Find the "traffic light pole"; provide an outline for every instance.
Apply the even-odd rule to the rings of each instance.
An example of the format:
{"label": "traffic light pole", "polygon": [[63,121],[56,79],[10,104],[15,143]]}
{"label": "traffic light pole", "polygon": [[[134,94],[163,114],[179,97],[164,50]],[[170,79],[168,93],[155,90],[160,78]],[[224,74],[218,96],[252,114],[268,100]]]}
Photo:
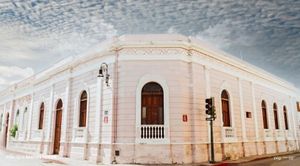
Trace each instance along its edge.
{"label": "traffic light pole", "polygon": [[211,155],[209,162],[211,163],[215,163],[214,156],[214,147],[213,130],[213,122],[216,118],[215,108],[214,103],[214,97],[209,98],[205,99],[206,106],[205,104],[206,111],[205,109],[206,114],[210,117],[206,118],[207,121],[210,121],[210,134],[211,150],[210,149],[211,153],[210,157]]}
{"label": "traffic light pole", "polygon": [[210,131],[211,135],[210,135],[211,149],[211,160],[208,162],[212,163],[215,163],[214,156],[214,146],[213,131],[213,121],[211,118],[210,123]]}

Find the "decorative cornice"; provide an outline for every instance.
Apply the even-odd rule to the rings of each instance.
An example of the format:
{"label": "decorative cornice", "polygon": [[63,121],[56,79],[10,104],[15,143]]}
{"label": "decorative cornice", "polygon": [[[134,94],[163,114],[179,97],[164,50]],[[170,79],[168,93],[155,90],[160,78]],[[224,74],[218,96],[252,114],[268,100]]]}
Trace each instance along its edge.
{"label": "decorative cornice", "polygon": [[140,56],[157,55],[192,55],[204,57],[213,63],[219,62],[228,68],[231,68],[238,71],[238,72],[270,82],[289,91],[294,92],[293,96],[299,96],[299,90],[294,85],[255,66],[241,60],[235,57],[218,50],[214,49],[194,38],[188,37],[181,35],[174,35],[166,34],[164,35],[125,35],[115,39],[106,41],[101,44],[101,49],[95,50],[82,56],[73,57],[69,57],[65,59],[60,63],[44,71],[34,75],[24,80],[19,82],[0,92],[0,96],[8,96],[19,92],[23,89],[33,88],[37,84],[46,80],[56,76],[59,73],[66,72],[72,73],[72,69],[79,65],[101,57],[114,56],[114,51],[120,50],[120,57],[131,54],[135,54]]}

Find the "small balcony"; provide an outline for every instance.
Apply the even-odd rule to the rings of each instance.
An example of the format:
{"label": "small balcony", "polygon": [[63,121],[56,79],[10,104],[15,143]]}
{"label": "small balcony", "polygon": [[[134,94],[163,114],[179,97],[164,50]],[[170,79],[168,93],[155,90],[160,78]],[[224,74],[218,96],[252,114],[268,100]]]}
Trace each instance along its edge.
{"label": "small balcony", "polygon": [[74,128],[73,131],[73,139],[72,137],[73,142],[80,143],[86,143],[87,141],[87,135],[88,135],[87,131],[88,131],[86,127],[76,127],[78,128]]}
{"label": "small balcony", "polygon": [[264,137],[265,139],[269,139],[272,138],[273,134],[272,135],[272,130],[268,129],[264,129]]}
{"label": "small balcony", "polygon": [[162,142],[167,139],[167,134],[166,129],[167,129],[165,125],[142,125],[137,128],[138,135],[138,139],[139,143],[154,143],[160,141],[158,142]]}
{"label": "small balcony", "polygon": [[235,132],[234,128],[230,127],[223,127],[224,138],[234,138],[235,136]]}
{"label": "small balcony", "polygon": [[34,141],[42,141],[44,136],[43,130],[33,130],[31,134],[31,139]]}
{"label": "small balcony", "polygon": [[275,130],[275,135],[277,140],[284,140],[285,136],[285,134],[283,130]]}
{"label": "small balcony", "polygon": [[288,141],[289,140],[293,139],[293,132],[290,130],[285,130],[285,137]]}
{"label": "small balcony", "polygon": [[16,139],[17,137],[17,140],[22,141],[26,140],[27,132],[25,131],[20,130],[19,132],[18,130],[16,135],[17,135]]}

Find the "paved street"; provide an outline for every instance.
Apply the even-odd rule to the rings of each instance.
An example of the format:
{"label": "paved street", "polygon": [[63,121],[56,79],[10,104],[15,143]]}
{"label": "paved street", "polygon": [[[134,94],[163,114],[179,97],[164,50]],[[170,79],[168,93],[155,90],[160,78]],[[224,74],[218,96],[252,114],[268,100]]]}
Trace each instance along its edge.
{"label": "paved street", "polygon": [[[9,152],[1,150],[0,151],[0,165],[11,166],[62,166],[66,165],[95,166],[96,164],[89,163],[88,161],[77,160],[73,160],[69,158],[61,158],[57,156],[49,155],[34,155],[36,156],[28,155],[16,152]],[[278,156],[264,159],[256,160],[244,163],[239,163],[247,161],[244,158],[239,161],[232,162],[228,163],[227,162],[223,163],[216,163],[216,165],[228,165],[251,166],[299,166],[300,160],[300,153],[295,153],[297,154],[289,154],[282,156]],[[186,166],[191,166],[187,164]],[[198,165],[196,164],[191,164],[194,165]]]}
{"label": "paved street", "polygon": [[9,152],[1,150],[0,151],[0,165],[11,166],[34,166],[49,165],[53,166],[58,165],[62,166],[66,164],[57,160],[57,156],[42,156],[35,155],[37,156],[26,155],[21,153],[13,152]]}
{"label": "paved street", "polygon": [[[59,157],[55,155],[27,155],[23,153],[6,151],[0,149],[0,166],[66,166],[64,165],[73,166],[94,166],[98,165],[88,161],[71,159],[69,158],[65,158]],[[122,163],[122,166],[130,166],[126,164],[123,165]],[[97,164],[99,165],[101,165],[102,164]]]}
{"label": "paved street", "polygon": [[300,153],[296,153],[298,154],[293,154],[289,155],[281,156],[259,160],[252,161],[247,163],[240,164],[238,165],[245,166],[299,166],[300,164]]}

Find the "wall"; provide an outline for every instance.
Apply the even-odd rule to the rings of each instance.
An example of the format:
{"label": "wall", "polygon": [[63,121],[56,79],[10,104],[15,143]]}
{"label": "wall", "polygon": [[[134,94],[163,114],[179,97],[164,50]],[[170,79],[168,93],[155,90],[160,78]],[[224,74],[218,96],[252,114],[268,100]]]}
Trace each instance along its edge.
{"label": "wall", "polygon": [[[10,112],[10,128],[14,123],[16,109],[22,110],[27,106],[29,112],[28,127],[24,129],[27,133],[26,137],[9,138],[8,149],[36,153],[52,154],[53,148],[55,117],[56,113],[55,109],[58,98],[63,100],[63,120],[60,151],[59,155],[79,159],[90,160],[94,162],[110,163],[113,161],[117,163],[197,163],[209,160],[209,144],[210,136],[208,123],[205,119],[205,98],[214,97],[216,106],[217,118],[214,123],[215,158],[219,161],[225,159],[236,159],[247,156],[275,153],[296,150],[298,146],[298,140],[295,136],[298,122],[296,117],[295,96],[276,83],[244,71],[231,64],[215,58],[195,49],[180,47],[150,47],[121,47],[104,56],[99,54],[88,60],[79,62],[75,60],[76,65],[72,66],[73,62],[67,67],[50,76],[46,80],[41,79],[29,88],[18,88],[8,101],[1,98],[0,113]],[[144,80],[160,82],[164,89],[164,94],[168,97],[165,102],[167,115],[165,119],[167,134],[167,138],[161,142],[151,140],[143,144],[139,138],[139,108],[138,103],[140,99],[138,95],[139,88],[145,84]],[[231,127],[223,128],[221,105],[221,92],[224,88],[228,91],[230,98]],[[88,94],[88,113],[87,126],[83,128],[78,127],[79,103],[79,96],[84,89]],[[102,62],[108,63],[110,78],[109,87],[101,78],[97,78],[98,70]],[[267,104],[269,131],[263,129],[261,109],[261,102],[264,98]],[[42,130],[38,130],[39,110],[41,102],[45,102],[45,110],[44,125]],[[272,103],[277,102],[280,131],[274,130],[274,121]],[[289,122],[289,130],[285,132],[282,106],[287,106]],[[187,115],[188,121],[183,123],[183,115]],[[246,112],[251,112],[251,118],[246,118]],[[1,134],[2,146],[3,144],[4,133],[2,129]],[[266,138],[266,132],[271,132],[271,136]],[[120,152],[119,156],[114,155],[116,150]],[[114,62],[118,54],[118,63]],[[107,123],[103,120],[107,116]],[[230,137],[226,137],[229,133]]]}

